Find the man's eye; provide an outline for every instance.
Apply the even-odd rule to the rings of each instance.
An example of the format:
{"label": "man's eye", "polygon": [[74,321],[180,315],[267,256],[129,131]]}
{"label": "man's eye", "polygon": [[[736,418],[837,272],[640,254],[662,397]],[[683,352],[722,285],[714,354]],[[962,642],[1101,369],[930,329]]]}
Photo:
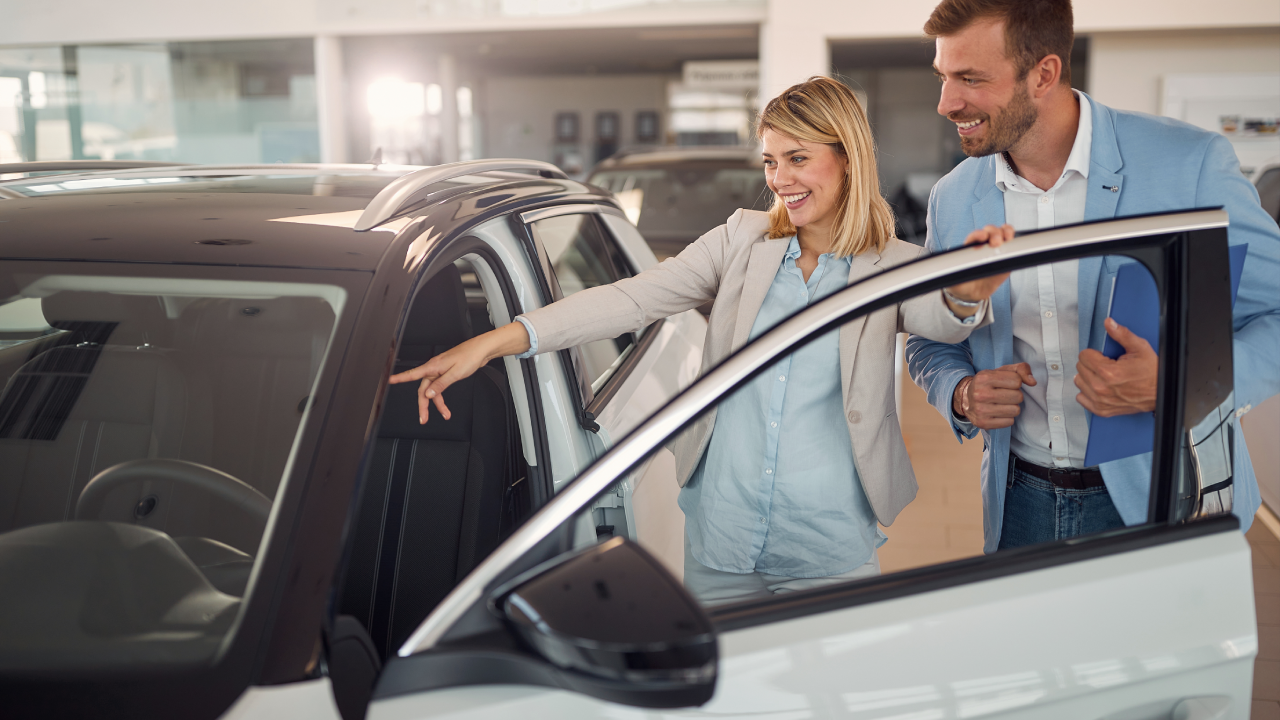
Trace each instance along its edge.
{"label": "man's eye", "polygon": [[972,86],[979,82],[976,78],[963,78],[964,83],[969,86]]}

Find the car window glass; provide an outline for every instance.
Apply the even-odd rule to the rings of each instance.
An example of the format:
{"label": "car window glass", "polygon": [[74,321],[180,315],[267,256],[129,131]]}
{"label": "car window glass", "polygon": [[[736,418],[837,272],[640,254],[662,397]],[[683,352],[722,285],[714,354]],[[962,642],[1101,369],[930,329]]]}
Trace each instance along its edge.
{"label": "car window glass", "polygon": [[132,274],[127,265],[69,264],[52,269],[25,263],[0,264],[0,367],[0,582],[5,588],[5,624],[0,630],[0,666],[59,671],[121,667],[135,661],[159,665],[212,658],[239,611],[270,514],[296,447],[347,291],[292,272],[288,281],[250,281],[224,270],[203,270],[201,276]]}
{"label": "car window glass", "polygon": [[[528,517],[533,508],[529,477],[508,371],[520,367],[497,359],[447,389],[443,395],[452,413],[449,421],[435,414],[425,425],[418,422],[417,383],[389,386],[366,467],[349,542],[351,547],[336,610],[361,622],[385,660],[455,584]],[[414,297],[399,343],[395,372],[419,366],[440,352],[494,327],[494,305],[505,299],[488,297],[475,264],[461,258],[432,276]]]}
{"label": "car window glass", "polygon": [[[770,362],[749,381],[720,400],[620,478],[573,522],[578,547],[621,534],[643,545],[709,606],[768,598],[782,592],[860,580],[984,553],[981,434],[960,444],[948,420],[912,381],[901,355],[894,359],[895,307],[875,311],[860,322],[860,342],[851,380],[840,378],[839,330],[824,332]],[[1079,349],[1076,302],[1065,293],[1054,310],[1040,306],[1043,288],[1073,287],[1081,264],[1073,261],[1021,269],[1008,281],[1034,301],[1016,303],[1018,356],[1028,361],[1036,386],[1023,385],[1022,417],[1038,416],[1015,433],[1015,448],[1049,467],[1083,467],[1093,443],[1103,457],[1150,451],[1154,424],[1151,412],[1109,421],[1109,434],[1092,435],[1074,383]],[[1159,309],[1154,283],[1144,266],[1122,257],[1088,260],[1100,273],[1101,317],[1106,317],[1113,291],[1117,300],[1112,313],[1148,333],[1158,333]],[[906,328],[956,343],[968,332],[945,306],[941,292],[934,290],[906,301]],[[1075,493],[1098,503],[1083,535],[1123,525],[1103,490],[1092,486]],[[1203,446],[1225,459],[1203,473],[1206,482],[1230,480],[1230,443],[1219,434]],[[775,323],[768,303],[780,301],[772,293],[751,332],[754,339]],[[1089,336],[1087,346],[1117,356],[1099,326]],[[962,347],[939,342],[930,351],[957,358],[970,357]],[[1052,502],[1054,487],[1034,478],[1017,492],[1045,491]],[[1046,350],[1031,350],[1030,341],[1047,333],[1059,339]],[[1029,535],[1032,543],[1053,541],[1052,526],[1049,537]],[[1139,487],[1150,481],[1145,475],[1129,479]],[[793,288],[805,287],[797,274]]]}
{"label": "car window glass", "polygon": [[[613,239],[603,232],[594,214],[570,214],[543,219],[533,223],[533,228],[546,251],[554,273],[564,296],[569,296],[586,289],[608,284],[632,275],[629,265]],[[601,387],[619,366],[621,357],[635,344],[635,338],[630,332],[614,338],[596,341],[580,345],[587,382],[595,389]]]}

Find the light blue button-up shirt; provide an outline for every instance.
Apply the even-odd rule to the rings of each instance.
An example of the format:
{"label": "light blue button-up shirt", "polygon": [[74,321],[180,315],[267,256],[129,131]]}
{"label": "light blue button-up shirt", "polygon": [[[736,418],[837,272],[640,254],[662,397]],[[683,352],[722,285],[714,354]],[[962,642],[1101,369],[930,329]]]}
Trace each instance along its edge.
{"label": "light blue button-up shirt", "polygon": [[[867,562],[875,548],[884,542],[859,478],[843,408],[838,329],[825,334],[785,358],[720,404],[708,449],[687,486],[680,492],[679,503],[686,516],[686,531],[693,557],[708,568],[735,573],[755,572],[794,577],[822,577],[850,571]],[[750,332],[751,340],[797,311],[847,285],[851,260],[823,253],[807,283],[796,263],[801,251],[797,238],[793,237]]]}

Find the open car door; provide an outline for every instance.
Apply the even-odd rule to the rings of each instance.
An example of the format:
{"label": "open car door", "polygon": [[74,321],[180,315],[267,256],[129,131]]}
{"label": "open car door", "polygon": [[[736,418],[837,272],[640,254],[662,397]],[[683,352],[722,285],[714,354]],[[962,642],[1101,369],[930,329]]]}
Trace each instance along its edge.
{"label": "open car door", "polygon": [[[946,252],[886,271],[814,303],[758,338],[707,374],[616,445],[486,559],[435,609],[386,666],[372,691],[370,718],[533,717],[973,718],[987,716],[1092,720],[1247,718],[1257,643],[1249,549],[1230,510],[1232,455],[1241,447],[1232,410],[1232,321],[1225,212],[1210,210],[1116,220],[1027,234],[1007,246]],[[596,527],[590,508],[695,423],[781,360],[836,328],[961,281],[1070,259],[1100,264],[1104,284],[1122,266],[1135,262],[1150,273],[1160,300],[1159,393],[1154,422],[1148,517],[1129,527],[814,589],[704,608],[678,583],[679,571],[655,559],[632,527]]]}

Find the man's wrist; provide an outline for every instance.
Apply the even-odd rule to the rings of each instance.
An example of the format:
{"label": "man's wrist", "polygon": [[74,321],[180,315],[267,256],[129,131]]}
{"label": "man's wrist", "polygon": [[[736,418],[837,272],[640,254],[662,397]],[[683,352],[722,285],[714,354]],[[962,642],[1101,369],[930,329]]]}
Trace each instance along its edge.
{"label": "man's wrist", "polygon": [[953,413],[956,417],[967,420],[967,393],[974,376],[970,375],[963,378],[958,382],[953,393],[952,404]]}

